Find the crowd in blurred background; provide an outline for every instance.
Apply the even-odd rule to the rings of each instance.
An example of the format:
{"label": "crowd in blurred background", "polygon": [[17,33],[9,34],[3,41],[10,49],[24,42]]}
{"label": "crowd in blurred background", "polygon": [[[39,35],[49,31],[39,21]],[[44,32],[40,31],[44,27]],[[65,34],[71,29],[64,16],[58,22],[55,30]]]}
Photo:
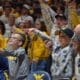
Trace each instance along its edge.
{"label": "crowd in blurred background", "polygon": [[0,80],[80,80],[80,1],[78,0],[0,0]]}

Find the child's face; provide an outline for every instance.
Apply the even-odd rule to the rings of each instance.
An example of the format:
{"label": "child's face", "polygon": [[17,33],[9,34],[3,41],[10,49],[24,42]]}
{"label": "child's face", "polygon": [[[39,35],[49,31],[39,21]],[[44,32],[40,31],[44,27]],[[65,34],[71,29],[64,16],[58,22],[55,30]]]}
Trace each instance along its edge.
{"label": "child's face", "polygon": [[62,32],[61,32],[59,36],[59,40],[61,47],[64,47],[68,45],[70,41],[70,38]]}

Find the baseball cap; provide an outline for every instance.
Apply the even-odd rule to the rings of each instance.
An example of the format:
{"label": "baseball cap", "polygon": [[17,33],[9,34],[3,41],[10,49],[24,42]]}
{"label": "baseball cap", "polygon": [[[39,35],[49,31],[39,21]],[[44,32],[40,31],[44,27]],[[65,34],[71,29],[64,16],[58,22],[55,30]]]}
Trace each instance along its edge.
{"label": "baseball cap", "polygon": [[61,18],[59,19],[67,20],[66,16],[63,14],[59,14],[55,16],[56,19]]}
{"label": "baseball cap", "polygon": [[60,32],[62,32],[70,38],[72,38],[74,34],[73,30],[72,30],[68,28],[64,28],[66,29],[61,29]]}

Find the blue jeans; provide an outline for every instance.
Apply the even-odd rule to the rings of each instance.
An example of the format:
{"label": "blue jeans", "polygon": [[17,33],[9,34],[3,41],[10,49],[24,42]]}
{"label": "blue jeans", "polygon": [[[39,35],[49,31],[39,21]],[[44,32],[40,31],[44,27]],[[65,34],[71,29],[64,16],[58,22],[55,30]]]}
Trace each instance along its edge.
{"label": "blue jeans", "polygon": [[31,65],[31,72],[40,71],[45,70],[46,65],[47,61],[45,60],[40,60],[37,62],[33,61]]}

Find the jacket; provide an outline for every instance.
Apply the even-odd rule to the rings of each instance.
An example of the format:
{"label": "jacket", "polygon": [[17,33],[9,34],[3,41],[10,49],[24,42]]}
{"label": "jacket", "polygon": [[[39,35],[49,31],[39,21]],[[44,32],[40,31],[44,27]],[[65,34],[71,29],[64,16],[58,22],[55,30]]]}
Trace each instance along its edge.
{"label": "jacket", "polygon": [[28,51],[29,55],[28,53],[30,60],[42,60],[48,58],[49,54],[49,51],[46,47],[42,38],[39,36],[35,34],[33,34],[31,35],[32,39],[31,37],[31,42],[29,46]]}

